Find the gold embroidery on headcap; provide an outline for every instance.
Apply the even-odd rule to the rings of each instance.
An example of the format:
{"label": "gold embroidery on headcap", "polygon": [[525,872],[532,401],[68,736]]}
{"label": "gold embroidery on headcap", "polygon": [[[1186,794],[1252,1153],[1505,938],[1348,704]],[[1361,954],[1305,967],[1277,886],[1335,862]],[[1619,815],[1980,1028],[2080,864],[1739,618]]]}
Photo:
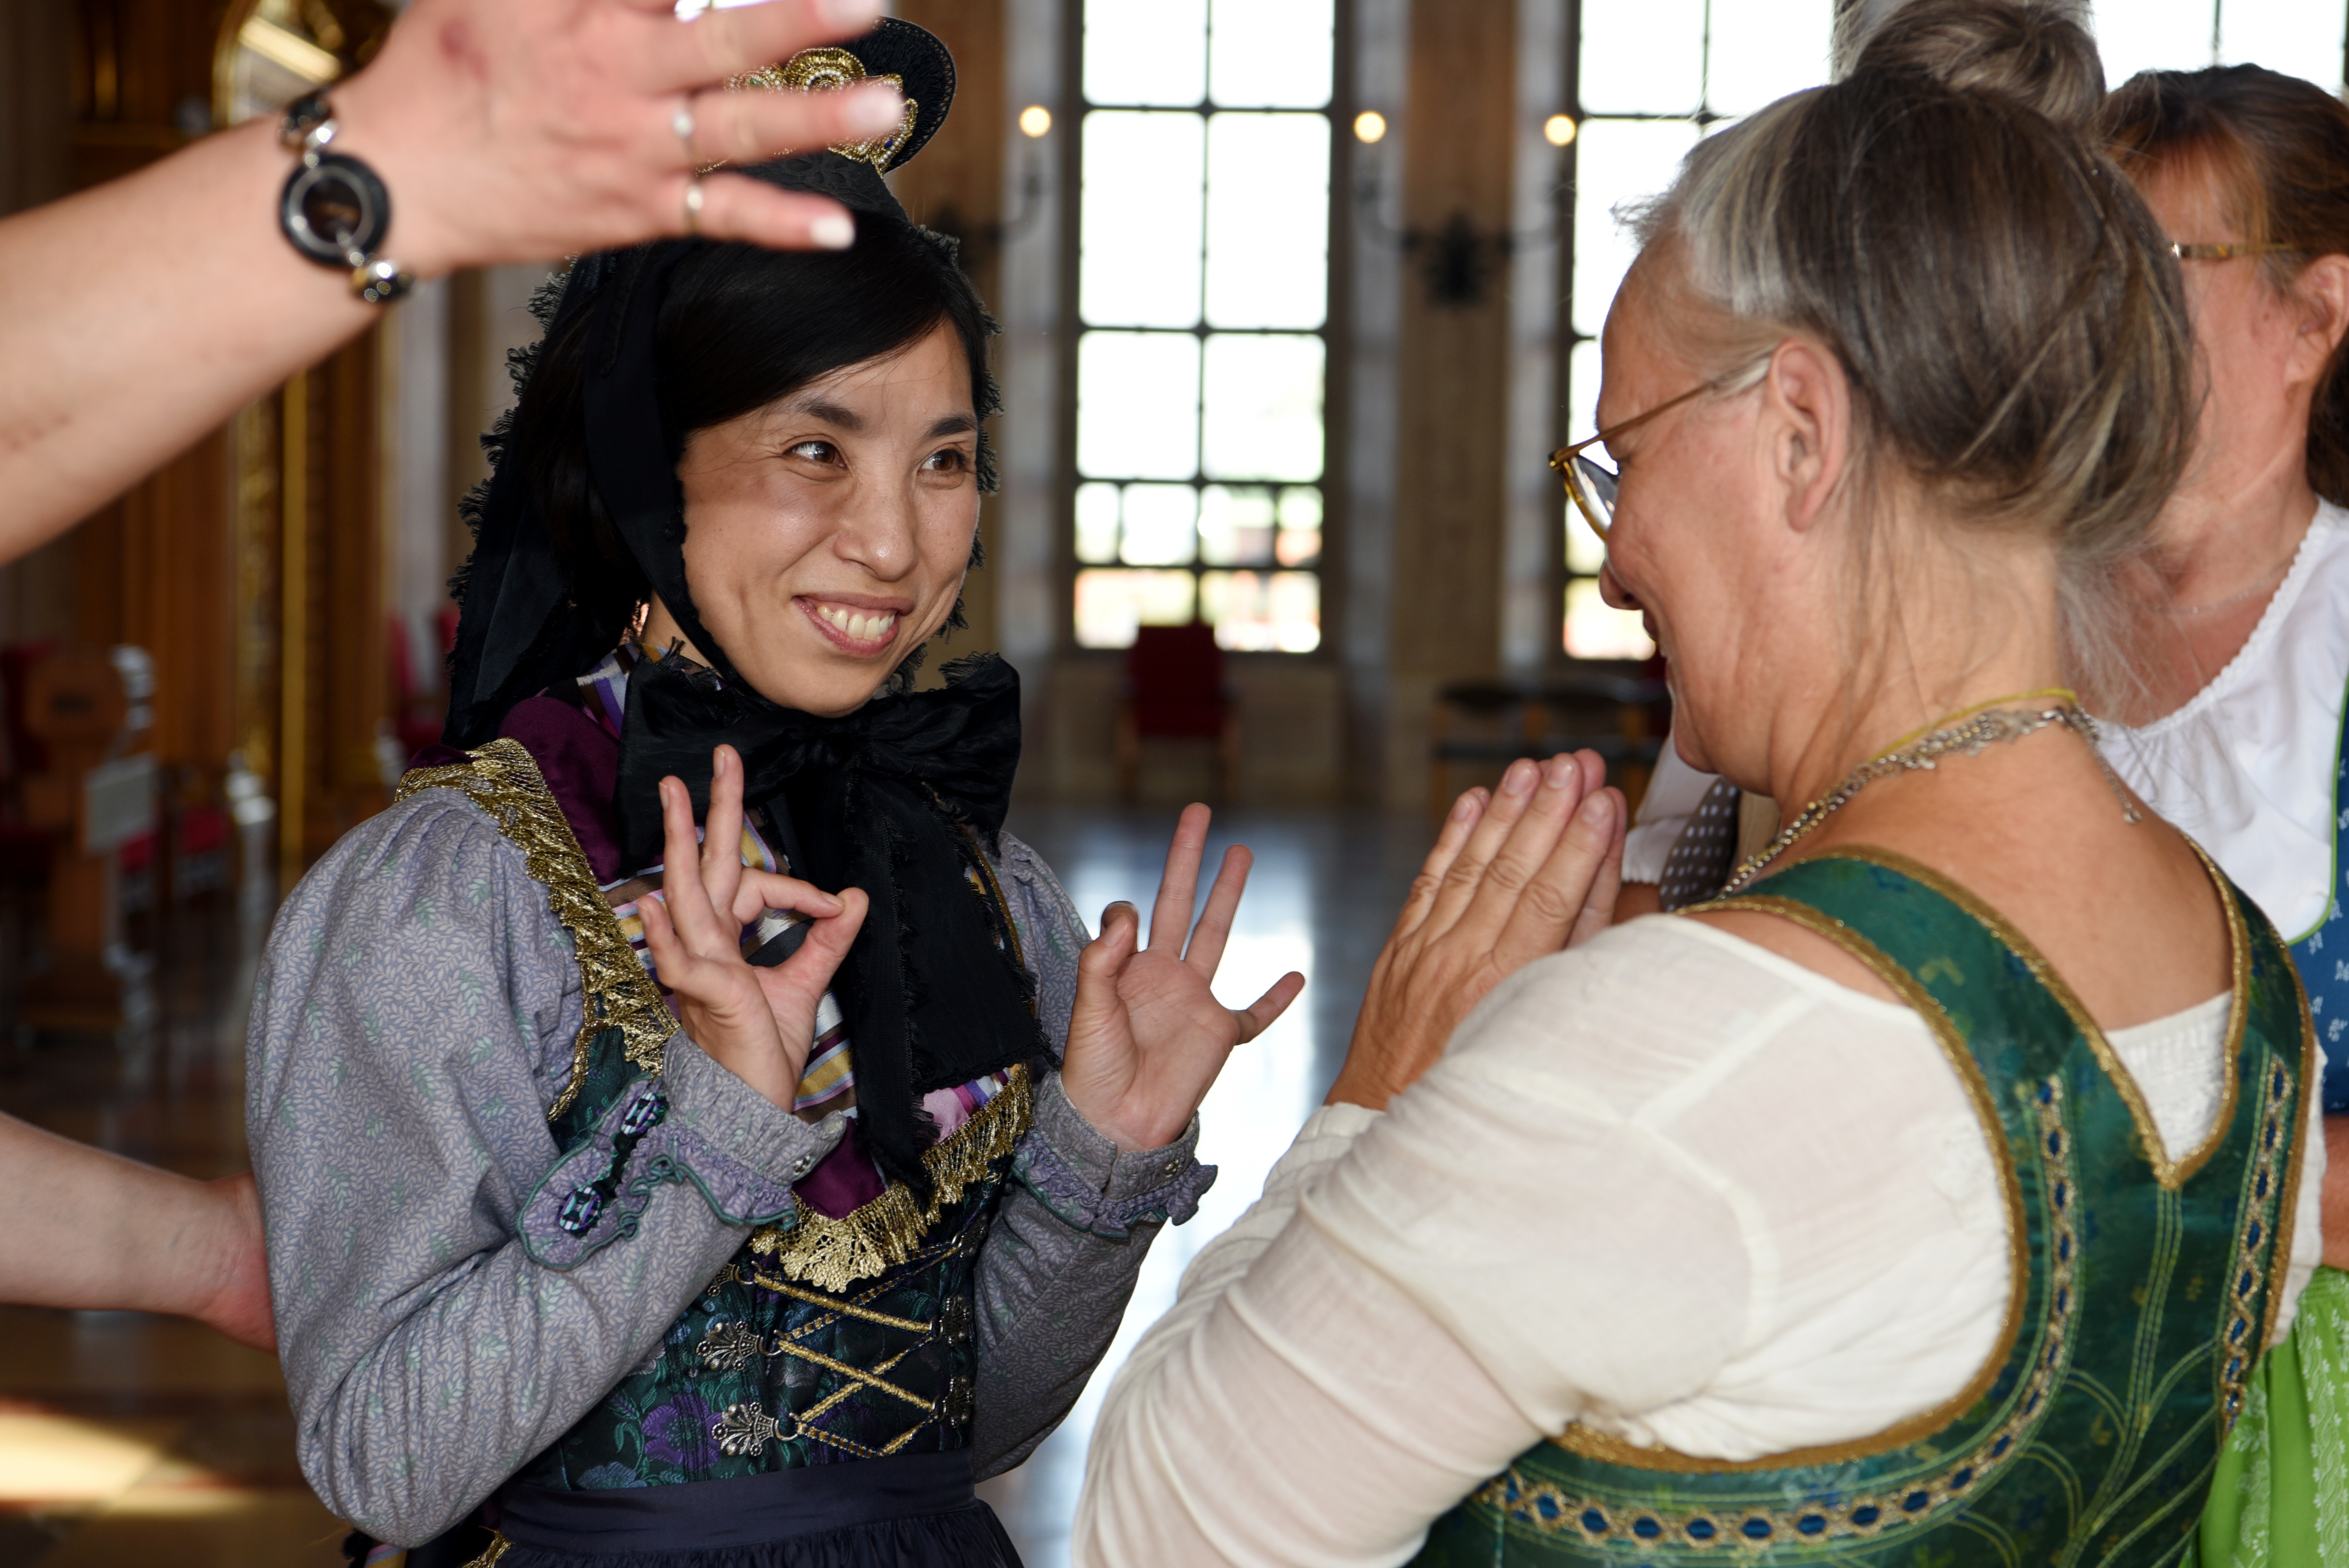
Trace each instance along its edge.
{"label": "gold embroidery on headcap", "polygon": [[[903,77],[894,73],[868,78],[864,64],[850,51],[835,46],[821,46],[802,51],[785,62],[736,77],[727,84],[733,89],[757,88],[771,90],[812,91],[839,90],[871,79],[888,83],[904,92]],[[912,136],[918,116],[918,102],[906,96],[899,129],[887,136],[831,146],[830,150],[886,173],[894,158]]]}

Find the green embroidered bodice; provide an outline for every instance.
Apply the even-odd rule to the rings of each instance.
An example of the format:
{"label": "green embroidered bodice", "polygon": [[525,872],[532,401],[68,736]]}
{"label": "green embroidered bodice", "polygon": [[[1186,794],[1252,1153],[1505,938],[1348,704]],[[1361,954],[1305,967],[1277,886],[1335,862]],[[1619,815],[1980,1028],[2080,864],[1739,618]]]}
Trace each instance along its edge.
{"label": "green embroidered bodice", "polygon": [[[759,1229],[666,1333],[656,1353],[515,1479],[560,1490],[680,1483],[898,1453],[944,1451],[968,1447],[977,1369],[974,1269],[1033,1105],[1028,1068],[1017,1066],[1000,1092],[923,1156],[934,1192],[925,1204],[899,1181],[844,1216],[829,1216],[802,1204],[784,1223]],[[571,1076],[547,1112],[556,1143],[566,1151],[584,1142],[657,1073],[675,1022],[624,934],[565,818],[525,748],[502,738],[456,764],[409,773],[398,797],[432,788],[459,788],[481,807],[524,855],[531,876],[546,888],[550,912],[569,932],[583,980],[583,1014]],[[642,1160],[627,1179],[658,1183],[672,1175]],[[1015,944],[1018,932],[993,883],[984,888]]]}
{"label": "green embroidered bodice", "polygon": [[1884,1568],[2187,1563],[2220,1447],[2275,1314],[2290,1248],[2304,1093],[2313,1091],[2313,1037],[2292,958],[2257,908],[2218,875],[2234,954],[2226,1095],[2207,1141],[2177,1161],[2167,1158],[2147,1106],[2081,1005],[2024,938],[1967,893],[1922,867],[1883,851],[1856,851],[1803,861],[1711,909],[1758,909],[1795,920],[1853,952],[1926,1019],[1969,1091],[1995,1153],[2012,1242],[2012,1298],[1994,1353],[1952,1400],[1871,1439],[1738,1463],[1640,1448],[1577,1427],[1533,1448],[1435,1524],[1417,1562],[1433,1568],[1826,1562]]}

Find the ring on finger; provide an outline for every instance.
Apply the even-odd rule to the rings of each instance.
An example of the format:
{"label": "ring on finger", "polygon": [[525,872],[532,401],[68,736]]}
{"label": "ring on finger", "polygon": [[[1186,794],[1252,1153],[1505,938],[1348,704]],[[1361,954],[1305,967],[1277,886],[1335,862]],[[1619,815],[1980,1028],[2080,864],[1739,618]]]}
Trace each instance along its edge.
{"label": "ring on finger", "polygon": [[701,180],[697,176],[688,181],[683,198],[684,224],[687,234],[698,236],[700,232],[700,218],[704,208],[705,195]]}

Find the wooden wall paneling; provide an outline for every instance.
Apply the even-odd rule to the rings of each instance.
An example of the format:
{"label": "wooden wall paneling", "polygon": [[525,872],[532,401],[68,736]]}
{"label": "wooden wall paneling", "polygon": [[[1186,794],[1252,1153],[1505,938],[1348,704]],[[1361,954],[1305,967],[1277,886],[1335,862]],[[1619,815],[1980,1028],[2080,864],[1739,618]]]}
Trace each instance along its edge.
{"label": "wooden wall paneling", "polygon": [[[957,89],[949,119],[930,143],[890,181],[914,220],[960,240],[963,263],[983,299],[993,305],[999,296],[1006,202],[1004,153],[1011,110],[1007,104],[1004,0],[901,0],[895,14],[937,35],[956,58]],[[925,673],[932,682],[943,659],[999,645],[995,584],[984,567],[968,578],[964,598],[969,630],[956,634]],[[992,546],[993,498],[982,506],[980,541]],[[999,420],[989,438],[1002,440]]]}
{"label": "wooden wall paneling", "polygon": [[[1386,751],[1390,797],[1423,771],[1433,693],[1446,681],[1492,676],[1499,670],[1500,557],[1506,500],[1502,484],[1506,423],[1508,314],[1505,245],[1512,226],[1516,20],[1516,0],[1414,0],[1410,11],[1403,210],[1413,237],[1403,283],[1392,609],[1392,665]],[[1469,269],[1475,289],[1439,288],[1434,273],[1448,256]],[[1449,228],[1471,243],[1445,240]]]}

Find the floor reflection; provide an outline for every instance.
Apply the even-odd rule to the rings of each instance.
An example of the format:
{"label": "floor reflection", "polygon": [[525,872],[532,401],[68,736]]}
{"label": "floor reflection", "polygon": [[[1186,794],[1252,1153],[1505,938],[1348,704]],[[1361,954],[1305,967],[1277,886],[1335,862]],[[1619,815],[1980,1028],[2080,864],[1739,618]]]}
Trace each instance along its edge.
{"label": "floor reflection", "polygon": [[[276,1363],[193,1324],[127,1314],[80,1314],[0,1307],[0,1568],[77,1568],[162,1561],[194,1568],[330,1568],[343,1530],[304,1486],[294,1460],[293,1424]],[[1422,820],[1369,815],[1239,813],[1216,823],[1209,862],[1236,839],[1255,850],[1257,864],[1218,984],[1219,995],[1244,1003],[1292,967],[1308,975],[1309,989],[1288,1016],[1236,1056],[1206,1103],[1203,1152],[1221,1171],[1197,1218],[1156,1243],[1117,1345],[1071,1418],[1023,1469],[986,1487],[1031,1568],[1061,1568],[1089,1435],[1103,1388],[1133,1338],[1167,1306],[1188,1258],[1245,1209],[1340,1061],[1363,983],[1429,835]],[[202,1178],[243,1169],[243,1036],[253,928],[217,893],[177,913],[161,936],[151,1025],[109,1036],[0,1030],[0,1109],[55,1130]],[[1011,824],[1048,858],[1090,919],[1119,897],[1149,909],[1173,812],[1027,810]],[[12,1020],[26,922],[9,891],[0,888],[0,1016]]]}
{"label": "floor reflection", "polygon": [[[1202,1157],[1218,1166],[1219,1177],[1191,1223],[1163,1233],[1146,1263],[1123,1330],[1071,1417],[1021,1469],[983,1485],[1030,1568],[1066,1568],[1068,1532],[1082,1478],[1084,1453],[1103,1392],[1136,1337],[1172,1304],[1182,1272],[1197,1251],[1246,1211],[1309,1109],[1320,1101],[1341,1062],[1368,974],[1432,836],[1423,818],[1357,813],[1240,812],[1219,818],[1210,836],[1209,866],[1231,841],[1248,844],[1257,862],[1216,987],[1226,1002],[1246,1003],[1288,969],[1306,974],[1308,989],[1288,1016],[1234,1056],[1203,1109]],[[1113,899],[1133,901],[1148,916],[1174,813],[1061,810],[1015,818],[1010,826],[1046,857],[1090,922]]]}

